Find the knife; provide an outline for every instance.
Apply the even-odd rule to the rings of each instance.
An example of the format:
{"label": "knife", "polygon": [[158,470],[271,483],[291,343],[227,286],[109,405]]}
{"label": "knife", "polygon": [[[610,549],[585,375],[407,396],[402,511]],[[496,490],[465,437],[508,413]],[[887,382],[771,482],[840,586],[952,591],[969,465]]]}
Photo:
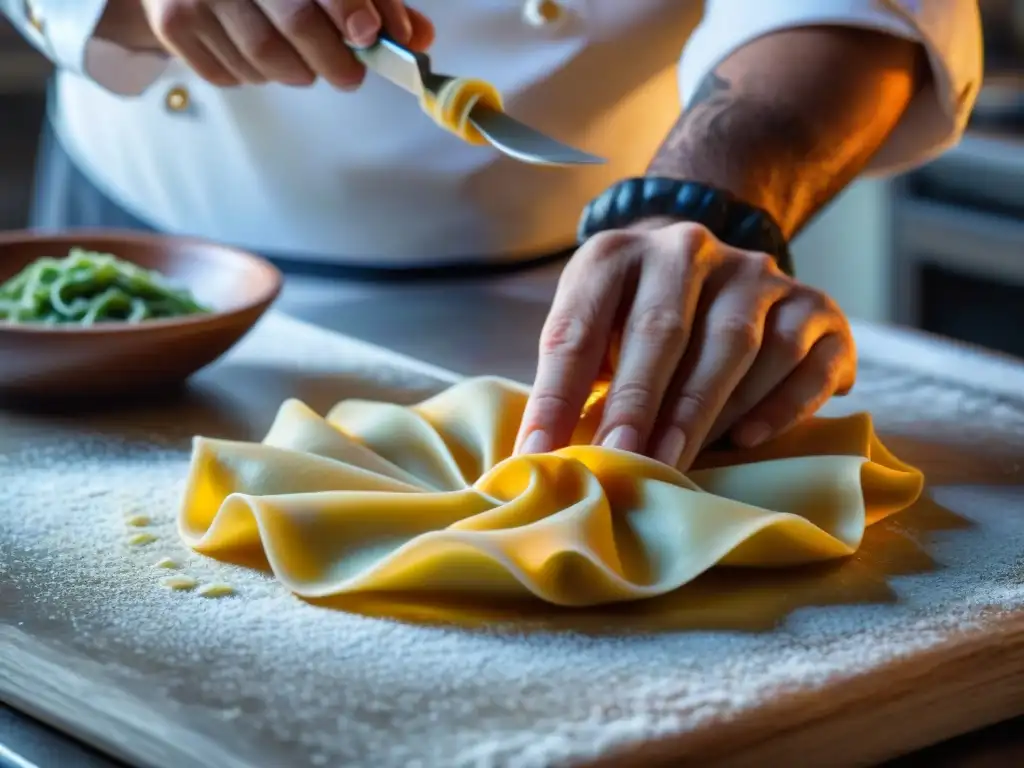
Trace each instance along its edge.
{"label": "knife", "polygon": [[[562,143],[511,117],[504,112],[479,103],[471,109],[469,117],[471,123],[496,149],[523,162],[540,165],[561,165],[604,164],[606,160]],[[421,99],[425,93],[437,95],[441,88],[453,77],[432,72],[430,57],[425,54],[409,50],[383,35],[374,45],[364,48],[353,48],[356,57],[369,69]]]}

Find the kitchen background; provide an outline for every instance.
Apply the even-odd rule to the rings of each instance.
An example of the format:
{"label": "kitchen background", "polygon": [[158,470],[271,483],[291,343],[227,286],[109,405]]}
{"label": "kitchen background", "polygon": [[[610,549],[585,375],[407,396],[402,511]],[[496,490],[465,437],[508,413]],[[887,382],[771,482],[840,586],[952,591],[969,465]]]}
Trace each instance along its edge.
{"label": "kitchen background", "polygon": [[[930,165],[897,179],[865,179],[855,184],[803,233],[794,245],[800,277],[828,291],[850,315],[875,321],[901,323],[1024,357],[1024,194],[1024,0],[981,0],[986,36],[986,79],[969,131],[961,145]],[[45,106],[44,89],[50,71],[47,63],[0,19],[0,229],[21,228],[26,220],[37,137]]]}

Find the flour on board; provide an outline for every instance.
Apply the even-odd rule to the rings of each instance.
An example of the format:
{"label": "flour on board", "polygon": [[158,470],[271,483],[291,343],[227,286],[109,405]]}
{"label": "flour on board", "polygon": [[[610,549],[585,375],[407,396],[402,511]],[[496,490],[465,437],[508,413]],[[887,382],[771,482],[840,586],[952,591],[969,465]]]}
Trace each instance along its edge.
{"label": "flour on board", "polygon": [[[420,624],[315,607],[291,596],[267,574],[217,563],[185,549],[177,539],[174,516],[188,464],[188,434],[208,431],[205,412],[171,427],[84,431],[66,424],[24,426],[26,439],[0,443],[1,505],[19,514],[0,514],[0,577],[24,598],[13,603],[17,615],[3,617],[28,634],[72,636],[70,651],[104,664],[104,677],[120,682],[169,716],[183,709],[206,720],[210,736],[222,735],[226,724],[258,748],[268,764],[479,765],[535,766],[601,755],[614,748],[739,716],[789,691],[809,691],[940,644],[956,633],[971,632],[995,612],[1024,610],[1024,586],[1019,561],[1024,548],[1024,519],[1004,512],[1024,505],[1021,486],[975,488],[955,483],[932,490],[934,502],[953,511],[924,510],[930,525],[917,525],[913,511],[886,524],[849,563],[810,575],[726,574],[731,590],[702,605],[699,591],[675,596],[659,612],[639,610],[518,618],[494,610],[484,627],[467,626],[429,605],[409,607]],[[943,434],[970,441],[974,432],[1001,456],[1024,455],[1024,409],[1004,403],[996,421],[987,410],[967,425],[957,407],[966,395],[929,381],[891,383],[901,375],[865,365],[857,391],[842,403],[843,412],[871,408],[881,426],[904,436]],[[238,591],[234,599],[206,600],[160,588],[153,555],[171,559],[200,584],[228,583]],[[160,550],[123,547],[125,508],[146,508]],[[729,606],[745,595],[742,607],[758,606],[779,625],[772,631],[729,629]],[[281,345],[340,362],[351,349],[304,341],[295,332]],[[417,391],[432,385],[429,377],[405,375],[404,385]],[[391,371],[388,386],[401,388],[403,379]],[[894,452],[914,462],[915,456],[896,444]],[[1019,472],[1008,465],[991,471]]]}

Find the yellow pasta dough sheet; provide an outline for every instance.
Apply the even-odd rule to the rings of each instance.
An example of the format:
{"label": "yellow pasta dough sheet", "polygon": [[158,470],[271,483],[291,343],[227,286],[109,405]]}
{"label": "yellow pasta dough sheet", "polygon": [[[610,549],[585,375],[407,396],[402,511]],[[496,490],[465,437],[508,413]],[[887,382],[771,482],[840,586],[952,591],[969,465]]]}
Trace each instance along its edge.
{"label": "yellow pasta dough sheet", "polygon": [[487,144],[487,140],[470,121],[470,113],[477,104],[484,104],[501,112],[504,107],[501,94],[493,85],[485,81],[471,78],[453,78],[444,84],[436,95],[425,92],[421,100],[421,107],[439,126],[453,133],[467,143],[479,145]]}
{"label": "yellow pasta dough sheet", "polygon": [[857,550],[866,527],[909,506],[922,492],[923,475],[890,454],[875,436],[869,415],[814,419],[755,450],[708,453],[688,474],[643,456],[589,445],[600,416],[601,392],[593,398],[569,447],[545,455],[510,456],[529,390],[500,378],[468,379],[413,407],[361,400],[342,401],[323,418],[295,399],[284,403],[263,442],[249,443],[197,437],[179,517],[179,533],[189,546],[210,557],[267,568],[293,593],[309,599],[360,593],[425,593],[492,598],[531,595],[559,606],[588,606],[650,598],[673,591],[714,566],[784,567],[849,556]]}

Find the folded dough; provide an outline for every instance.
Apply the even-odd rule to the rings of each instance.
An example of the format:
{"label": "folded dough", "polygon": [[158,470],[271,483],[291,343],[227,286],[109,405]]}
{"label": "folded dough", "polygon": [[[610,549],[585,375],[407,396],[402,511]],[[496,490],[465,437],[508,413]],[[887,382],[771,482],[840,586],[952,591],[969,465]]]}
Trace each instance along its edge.
{"label": "folded dough", "polygon": [[866,526],[910,505],[922,491],[923,475],[893,457],[874,436],[869,415],[816,419],[753,451],[705,455],[699,468],[687,474],[642,456],[588,445],[600,415],[593,400],[570,447],[548,454],[510,458],[528,390],[508,381],[487,377],[467,380],[413,407],[358,400],[342,401],[323,419],[297,400],[285,402],[264,441],[258,444],[197,437],[178,524],[181,537],[196,551],[222,560],[266,564],[284,585],[298,595],[313,598],[359,592],[415,592],[535,596],[559,606],[584,606],[654,597],[680,587],[714,565],[784,566],[848,556],[858,548]]}
{"label": "folded dough", "polygon": [[470,120],[470,112],[479,102],[499,111],[503,110],[503,101],[500,92],[491,84],[482,80],[467,78],[453,78],[444,84],[436,95],[424,91],[420,106],[439,125],[468,143],[482,145],[487,143],[486,139]]}

